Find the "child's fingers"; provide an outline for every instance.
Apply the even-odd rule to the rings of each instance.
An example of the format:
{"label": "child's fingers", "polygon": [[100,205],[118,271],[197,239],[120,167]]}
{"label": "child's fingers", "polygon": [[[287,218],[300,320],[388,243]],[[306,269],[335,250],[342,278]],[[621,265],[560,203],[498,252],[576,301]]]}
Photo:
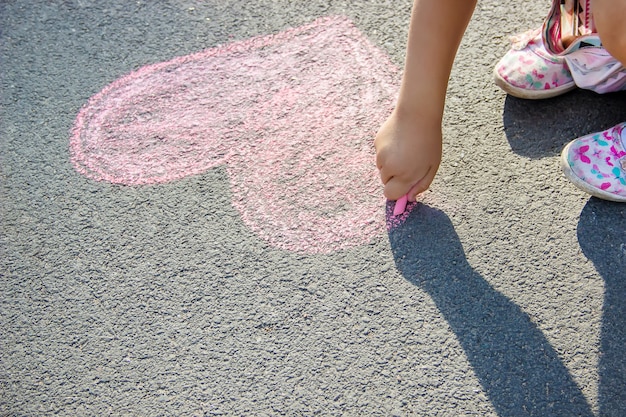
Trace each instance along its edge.
{"label": "child's fingers", "polygon": [[416,201],[416,196],[427,190],[430,186],[436,174],[436,170],[431,167],[421,179],[416,183],[409,183],[405,181],[401,181],[398,177],[393,177],[385,183],[384,192],[385,197],[390,200],[397,200],[403,196],[407,195],[408,201],[412,202]]}
{"label": "child's fingers", "polygon": [[385,185],[394,178],[394,175],[392,171],[387,168],[383,167],[379,167],[379,172],[381,180],[381,182]]}
{"label": "child's fingers", "polygon": [[397,200],[403,196],[407,194],[407,189],[410,189],[410,184],[399,180],[397,177],[393,177],[386,183],[384,189],[384,193],[385,197],[389,200]]}
{"label": "child's fingers", "polygon": [[415,202],[417,198],[417,194],[418,195],[424,191],[421,191],[422,185],[421,181],[417,183],[412,187],[411,188],[407,194],[408,200],[410,202]]}
{"label": "child's fingers", "polygon": [[416,201],[416,196],[426,191],[430,186],[436,174],[436,169],[431,168],[423,178],[414,185],[411,188],[408,193],[409,201],[413,202]]}

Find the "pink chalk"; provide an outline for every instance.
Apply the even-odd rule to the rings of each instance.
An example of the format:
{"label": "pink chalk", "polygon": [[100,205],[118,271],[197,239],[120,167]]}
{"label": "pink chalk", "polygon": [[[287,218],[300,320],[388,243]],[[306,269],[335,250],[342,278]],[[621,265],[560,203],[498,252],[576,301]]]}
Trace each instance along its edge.
{"label": "pink chalk", "polygon": [[408,194],[401,197],[396,201],[393,213],[394,217],[404,213],[405,212],[408,201]]}

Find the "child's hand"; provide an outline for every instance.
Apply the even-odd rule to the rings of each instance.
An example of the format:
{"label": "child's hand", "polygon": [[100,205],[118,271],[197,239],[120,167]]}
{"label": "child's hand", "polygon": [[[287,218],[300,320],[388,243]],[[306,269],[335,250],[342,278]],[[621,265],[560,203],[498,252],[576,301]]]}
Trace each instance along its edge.
{"label": "child's hand", "polygon": [[420,119],[419,117],[400,117],[395,111],[381,127],[375,139],[376,161],[384,187],[384,196],[391,200],[396,200],[408,193],[410,201],[415,201],[415,196],[429,188],[441,162],[442,142],[441,125],[439,120]]}

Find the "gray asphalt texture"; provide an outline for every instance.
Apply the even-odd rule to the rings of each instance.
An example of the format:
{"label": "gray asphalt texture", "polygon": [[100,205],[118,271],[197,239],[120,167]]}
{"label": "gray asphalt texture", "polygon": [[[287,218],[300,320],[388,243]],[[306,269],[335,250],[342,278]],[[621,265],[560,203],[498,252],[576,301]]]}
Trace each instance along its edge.
{"label": "gray asphalt texture", "polygon": [[328,255],[302,255],[271,248],[246,228],[231,207],[227,174],[223,168],[160,186],[126,187],[92,181],[78,174],[69,163],[69,137],[74,118],[87,99],[111,82],[137,68],[222,44],[305,24],[321,16],[343,14],[402,67],[411,2],[407,0],[216,1],[6,0],[0,2],[1,115],[0,134],[1,228],[0,245],[0,416],[213,415],[626,416],[626,206],[590,198],[575,188],[560,174],[558,153],[568,141],[626,120],[626,94],[600,95],[579,91],[538,103],[508,97],[492,84],[492,66],[508,48],[508,36],[539,25],[548,8],[548,1],[508,2],[481,0],[459,52],[450,83],[445,119],[443,164],[430,192],[404,225],[362,246]]}

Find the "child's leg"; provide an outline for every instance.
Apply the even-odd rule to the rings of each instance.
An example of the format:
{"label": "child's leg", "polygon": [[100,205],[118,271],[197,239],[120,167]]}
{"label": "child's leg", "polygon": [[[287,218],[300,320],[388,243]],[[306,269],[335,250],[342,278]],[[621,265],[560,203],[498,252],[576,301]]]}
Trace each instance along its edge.
{"label": "child's leg", "polygon": [[604,47],[612,56],[618,60],[626,67],[626,0],[592,0],[592,9],[595,25]]}
{"label": "child's leg", "polygon": [[477,0],[415,0],[411,16],[404,74],[396,107],[379,131],[374,142],[376,149],[376,161],[384,187],[384,194],[388,199],[397,200],[408,192],[410,200],[429,187],[435,176],[441,160],[441,127],[447,87],[456,53],[467,25],[472,15]]}

